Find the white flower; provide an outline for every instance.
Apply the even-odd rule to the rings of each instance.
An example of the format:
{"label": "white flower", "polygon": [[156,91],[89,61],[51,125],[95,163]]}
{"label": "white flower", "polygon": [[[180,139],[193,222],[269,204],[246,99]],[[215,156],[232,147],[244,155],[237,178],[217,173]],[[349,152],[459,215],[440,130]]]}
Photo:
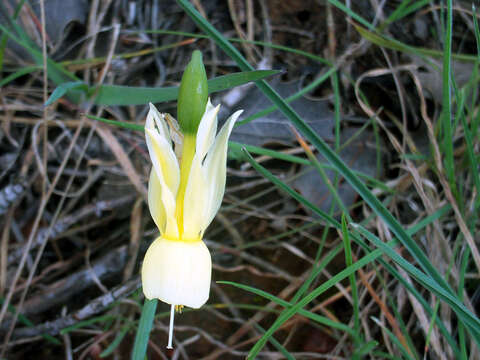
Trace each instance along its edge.
{"label": "white flower", "polygon": [[209,294],[211,275],[211,259],[209,251],[203,241],[186,242],[184,241],[171,241],[159,236],[151,245],[146,253],[142,269],[143,287],[145,295],[148,299],[158,298],[167,303],[175,305],[179,304],[194,308],[199,308],[208,300]]}
{"label": "white flower", "polygon": [[[149,299],[157,298],[172,305],[184,305],[198,309],[208,300],[211,274],[211,259],[207,248],[202,240],[204,232],[213,219],[221,204],[225,188],[228,139],[235,123],[242,111],[237,111],[229,118],[216,137],[219,106],[213,107],[209,99],[196,134],[180,134],[178,125],[174,119],[158,112],[151,103],[146,122],[145,131],[148,149],[153,164],[148,187],[148,202],[151,214],[160,232],[160,237],[153,242],[147,251],[142,268],[142,279],[144,295]],[[181,161],[176,157],[182,148]]]}

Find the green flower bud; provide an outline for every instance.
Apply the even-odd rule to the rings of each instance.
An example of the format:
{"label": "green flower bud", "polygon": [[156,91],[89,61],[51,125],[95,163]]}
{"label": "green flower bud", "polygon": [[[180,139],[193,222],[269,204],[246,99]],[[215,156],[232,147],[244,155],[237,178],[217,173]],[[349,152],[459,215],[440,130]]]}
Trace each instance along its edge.
{"label": "green flower bud", "polygon": [[192,53],[192,57],[183,74],[180,86],[177,107],[177,115],[181,130],[185,134],[196,134],[201,119],[206,107],[208,96],[208,86],[206,74],[202,59],[202,55],[200,51],[196,50]]}

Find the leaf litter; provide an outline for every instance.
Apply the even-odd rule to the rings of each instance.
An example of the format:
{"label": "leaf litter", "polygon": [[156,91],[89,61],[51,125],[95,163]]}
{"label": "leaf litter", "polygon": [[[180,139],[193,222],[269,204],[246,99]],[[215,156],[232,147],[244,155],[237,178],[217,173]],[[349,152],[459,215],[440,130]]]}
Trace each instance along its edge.
{"label": "leaf litter", "polygon": [[[0,216],[4,225],[1,238],[0,293],[9,302],[1,316],[2,352],[10,358],[63,358],[63,351],[75,358],[97,357],[105,349],[118,358],[128,358],[139,313],[139,260],[155,235],[155,226],[142,208],[149,166],[143,137],[138,133],[81,119],[85,111],[112,119],[143,124],[147,106],[99,106],[62,99],[43,112],[41,71],[34,69],[2,87],[0,108],[1,136]],[[361,39],[340,9],[324,3],[265,0],[253,5],[251,1],[199,1],[196,5],[226,35],[269,42],[324,56],[338,67],[341,107],[339,154],[351,168],[377,181],[368,183],[406,227],[416,223],[451,201],[445,184],[436,175],[427,151],[417,152],[413,145],[424,139],[423,151],[433,143],[424,116],[438,119],[442,73],[424,63],[391,50],[387,53]],[[214,279],[232,281],[258,288],[289,302],[308,277],[314,263],[333,257],[310,286],[311,290],[345,268],[344,256],[333,251],[342,241],[337,233],[325,229],[325,224],[237,159],[230,162],[228,184],[221,212],[206,237],[213,252]],[[194,47],[203,50],[210,78],[235,71],[233,63],[208,40],[200,39],[190,45],[109,62],[110,55],[144,50],[184,40],[177,35],[150,34],[148,29],[196,32],[194,24],[173,2],[143,1],[133,2],[45,1],[48,57],[56,61],[86,59],[84,67],[63,66],[91,86],[102,80],[109,84],[137,86],[168,86],[178,84],[179,74]],[[208,305],[201,311],[185,311],[177,333],[178,358],[243,359],[264,328],[268,328],[282,309],[277,303],[229,286],[214,284]],[[382,353],[402,354],[388,330],[405,329],[410,352],[427,353],[434,358],[452,358],[453,350],[416,299],[377,265],[365,267],[358,285],[362,309],[362,325],[366,339],[380,342],[370,356],[381,360]],[[281,348],[271,344],[261,353],[262,358],[283,358],[282,347],[296,358],[350,358],[353,341],[337,329],[318,325],[297,314],[274,335]],[[234,129],[232,140],[308,159],[287,122],[277,110]],[[437,267],[450,274],[456,284],[460,276],[460,263],[455,259],[465,250],[455,216],[450,212],[416,236]],[[271,81],[284,98],[300,90],[301,79],[306,73],[323,74],[325,68],[298,54],[244,42],[239,47],[255,65],[270,64],[288,74],[289,82]],[[321,175],[310,167],[259,154],[255,158],[326,212],[339,215]],[[315,100],[302,96],[291,105],[323,139],[335,148],[334,92],[329,81],[321,86],[328,95]],[[440,28],[441,9],[428,6],[405,17],[403,27],[394,22],[391,31],[398,41],[426,47],[434,47],[424,28]],[[352,319],[351,286],[342,282],[313,302],[309,311],[349,325]],[[460,212],[477,227],[473,213],[479,208],[473,176],[462,162],[468,151],[462,144],[465,131],[459,124],[455,133],[458,176],[466,195]],[[370,219],[371,212],[347,183],[326,166],[325,171],[354,220]],[[42,45],[39,3],[25,3],[20,12],[18,25],[37,46]],[[32,62],[33,56],[13,40],[6,42],[2,79]],[[395,11],[396,2],[377,4],[352,4],[351,11],[380,24]],[[227,106],[246,109],[245,119],[271,105],[255,87],[246,87],[244,98]],[[157,317],[148,356],[166,358],[161,344],[166,342],[167,309],[163,307]],[[411,64],[425,70],[414,73],[426,94],[413,90],[412,81],[400,76],[403,88],[392,80],[390,62],[395,65]],[[476,307],[478,275],[467,266],[464,295],[467,306]],[[384,77],[358,85],[363,94],[354,93],[354,80],[374,69],[386,70]],[[393,236],[377,218],[365,224],[386,242]],[[460,88],[473,70],[471,64],[453,67]],[[462,2],[458,11],[463,17],[455,23],[460,32],[473,25]],[[371,104],[381,130],[376,129],[359,103]],[[474,39],[473,32],[466,32],[457,51],[468,52]],[[441,304],[436,315],[452,328],[449,309]],[[478,154],[477,120],[470,120],[475,141],[472,149]],[[59,176],[48,203],[44,186]],[[174,102],[161,103],[162,111],[174,113]],[[10,0],[3,4],[10,17],[16,2]],[[40,120],[48,124],[48,137],[36,125]],[[421,107],[427,92],[433,95],[434,102]],[[399,104],[401,95],[408,106],[404,115]],[[437,304],[434,295],[422,292],[431,303]],[[61,162],[72,145],[72,158]],[[90,61],[94,57],[105,57],[105,63]],[[38,268],[28,280],[38,255]],[[9,27],[10,23],[3,15],[0,24]],[[360,256],[363,250],[354,246],[354,256]],[[14,282],[23,257],[25,265]],[[412,281],[408,274],[401,273],[408,283]],[[123,29],[113,36],[117,24]],[[27,296],[22,301],[21,292],[27,289]],[[384,326],[375,326],[372,316]],[[125,335],[115,342],[118,331]],[[140,30],[134,36],[126,30]],[[49,94],[56,86],[49,82]],[[63,349],[49,335],[62,342]],[[477,101],[470,95],[468,103]]]}

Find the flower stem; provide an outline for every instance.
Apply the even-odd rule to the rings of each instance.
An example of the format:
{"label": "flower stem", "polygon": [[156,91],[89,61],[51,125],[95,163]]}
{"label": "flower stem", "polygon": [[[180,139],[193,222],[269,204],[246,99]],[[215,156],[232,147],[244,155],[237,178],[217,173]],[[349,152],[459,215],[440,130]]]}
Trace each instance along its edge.
{"label": "flower stem", "polygon": [[181,240],[183,233],[183,221],[184,199],[185,194],[190,172],[191,165],[195,154],[196,140],[196,134],[185,134],[183,142],[182,155],[180,170],[180,182],[176,200],[176,207],[175,218],[177,219],[177,223],[180,237]]}

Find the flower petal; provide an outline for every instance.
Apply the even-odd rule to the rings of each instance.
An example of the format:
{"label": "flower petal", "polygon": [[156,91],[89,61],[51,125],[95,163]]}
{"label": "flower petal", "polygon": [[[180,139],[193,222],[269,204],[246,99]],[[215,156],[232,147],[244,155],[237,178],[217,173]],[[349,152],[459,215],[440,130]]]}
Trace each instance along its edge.
{"label": "flower petal", "polygon": [[183,305],[194,308],[199,308],[208,300],[211,280],[211,256],[206,246],[203,241],[187,242],[169,240],[159,237],[152,243],[147,251],[142,267],[142,277],[143,291],[147,299],[157,298],[167,303],[174,305]]}
{"label": "flower petal", "polygon": [[155,106],[151,103],[149,103],[149,111],[147,115],[146,123],[145,127],[151,130],[155,130],[155,126],[162,138],[164,138],[170,145],[171,143],[168,127],[163,114],[159,113]]}
{"label": "flower petal", "polygon": [[214,141],[217,130],[217,115],[221,106],[219,105],[214,108],[209,99],[207,103],[205,112],[203,116],[199,125],[196,138],[196,153],[200,155],[201,162],[204,158]]}
{"label": "flower petal", "polygon": [[161,200],[161,184],[156,172],[154,168],[152,168],[150,174],[149,182],[148,187],[148,203],[150,212],[153,219],[161,234],[163,235],[165,231],[166,219],[166,214],[165,209]]}
{"label": "flower petal", "polygon": [[183,134],[181,133],[179,125],[177,121],[174,117],[167,113],[166,113],[164,117],[167,122],[169,126],[170,132],[170,137],[174,145],[174,151],[176,155],[177,159],[181,159],[182,146],[183,142]]}
{"label": "flower petal", "polygon": [[178,162],[172,149],[170,144],[165,139],[161,137],[159,133],[146,127],[145,130],[147,145],[154,169],[160,184],[161,191],[160,192],[161,198],[157,201],[162,201],[166,216],[166,226],[165,233],[169,236],[178,236],[178,231],[175,218],[175,209],[176,205],[175,198],[178,190],[180,179],[180,172]]}
{"label": "flower petal", "polygon": [[203,234],[206,213],[205,208],[207,201],[207,196],[208,186],[202,165],[201,166],[202,158],[197,152],[192,161],[189,176],[184,198],[183,217],[183,237],[186,241],[200,239]]}
{"label": "flower petal", "polygon": [[162,177],[168,187],[173,194],[177,192],[180,180],[180,172],[177,158],[170,144],[155,131],[145,128],[146,140],[151,160],[159,178]]}
{"label": "flower petal", "polygon": [[203,228],[206,229],[217,213],[222,201],[225,189],[226,177],[226,163],[228,144],[228,140],[231,132],[236,121],[243,111],[244,110],[240,110],[231,115],[230,117],[225,123],[218,135],[213,146],[208,153],[203,166],[205,174],[207,174],[207,179],[208,189],[205,210],[205,220]]}

